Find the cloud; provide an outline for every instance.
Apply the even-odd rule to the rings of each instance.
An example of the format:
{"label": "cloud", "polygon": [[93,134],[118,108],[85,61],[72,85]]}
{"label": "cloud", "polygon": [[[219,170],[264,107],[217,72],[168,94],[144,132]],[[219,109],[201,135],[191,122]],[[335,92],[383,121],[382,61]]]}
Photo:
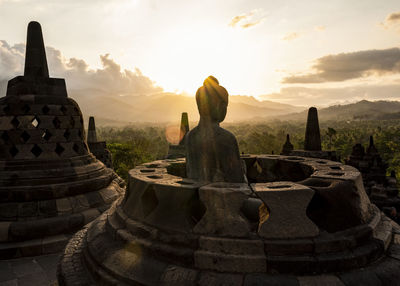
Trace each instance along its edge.
{"label": "cloud", "polygon": [[391,22],[400,22],[400,12],[394,12],[396,13],[392,13],[387,16],[386,21]]}
{"label": "cloud", "polygon": [[229,24],[230,27],[235,27],[239,26],[244,29],[252,27],[257,25],[261,23],[266,18],[261,15],[262,10],[260,9],[256,9],[247,13],[236,16],[232,18]]}
{"label": "cloud", "polygon": [[[68,89],[71,93],[78,91],[83,95],[86,90],[88,95],[109,95],[113,96],[126,95],[147,95],[162,92],[162,88],[158,87],[151,79],[142,74],[139,69],[131,70],[122,70],[120,66],[111,58],[109,54],[100,55],[100,60],[103,68],[95,69],[91,69],[84,60],[75,58],[66,59],[59,50],[52,47],[46,47],[46,51],[50,74],[51,77],[56,77],[65,78],[67,83]],[[0,81],[5,82],[17,75],[22,75],[23,71],[25,54],[25,44],[18,44],[11,46],[5,41],[0,41]],[[0,96],[4,96],[4,87],[0,89],[2,93]]]}
{"label": "cloud", "polygon": [[388,15],[383,22],[380,23],[380,26],[386,29],[392,29],[400,33],[400,10],[399,12],[395,12]]}
{"label": "cloud", "polygon": [[321,32],[326,30],[326,26],[320,25],[321,26],[317,26],[313,29],[316,31]]}
{"label": "cloud", "polygon": [[284,78],[282,82],[290,84],[297,83],[310,83],[339,82],[374,75],[395,74],[400,73],[400,48],[389,48],[391,49],[377,50],[368,50],[349,53],[344,53],[333,55],[324,56],[316,60],[313,66],[314,71],[316,72],[302,75],[294,75]]}
{"label": "cloud", "polygon": [[287,41],[291,41],[301,36],[300,35],[300,34],[296,32],[292,32],[287,34],[281,39]]}

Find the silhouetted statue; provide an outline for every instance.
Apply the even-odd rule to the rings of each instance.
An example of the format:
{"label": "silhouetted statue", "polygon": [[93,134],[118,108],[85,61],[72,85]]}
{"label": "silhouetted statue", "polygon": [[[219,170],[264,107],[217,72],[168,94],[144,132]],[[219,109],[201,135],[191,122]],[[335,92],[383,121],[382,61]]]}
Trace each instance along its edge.
{"label": "silhouetted statue", "polygon": [[305,137],[304,150],[309,151],[321,151],[321,142],[319,125],[317,109],[314,107],[310,107],[312,108],[309,108],[307,121]]}
{"label": "silhouetted statue", "polygon": [[199,88],[196,93],[196,100],[200,116],[200,120],[198,126],[191,130],[187,135],[186,141],[187,163],[186,169],[188,178],[197,179],[195,180],[217,182],[221,181],[230,182],[245,182],[244,172],[242,162],[240,158],[238,145],[236,139],[233,134],[218,125],[224,120],[226,115],[228,102],[228,93],[224,87],[220,86],[218,81],[214,76],[209,76],[204,82],[202,87]]}
{"label": "silhouetted statue", "polygon": [[180,138],[179,136],[180,142],[179,140],[179,145],[184,145],[185,139],[186,136],[189,131],[189,127],[188,116],[187,112],[183,112],[181,116],[180,134]]}
{"label": "silhouetted statue", "polygon": [[287,155],[290,154],[291,151],[293,151],[294,147],[290,141],[290,137],[289,134],[287,134],[286,139],[286,141],[284,145],[283,146],[282,153],[283,155]]}

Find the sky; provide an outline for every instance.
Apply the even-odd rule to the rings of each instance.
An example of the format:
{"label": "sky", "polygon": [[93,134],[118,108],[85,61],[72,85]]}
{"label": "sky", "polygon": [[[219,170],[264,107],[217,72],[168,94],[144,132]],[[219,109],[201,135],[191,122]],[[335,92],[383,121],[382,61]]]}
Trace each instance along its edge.
{"label": "sky", "polygon": [[0,81],[5,82],[14,76],[22,73],[27,24],[33,20],[40,22],[43,30],[51,76],[66,78],[68,87],[72,89],[96,89],[113,96],[144,95],[165,92],[193,95],[208,75],[214,75],[230,94],[253,96],[261,100],[269,100],[296,105],[311,105],[324,106],[361,100],[400,100],[400,2],[396,0],[321,1],[317,0],[290,1],[252,0],[201,0],[78,0],[0,0]]}

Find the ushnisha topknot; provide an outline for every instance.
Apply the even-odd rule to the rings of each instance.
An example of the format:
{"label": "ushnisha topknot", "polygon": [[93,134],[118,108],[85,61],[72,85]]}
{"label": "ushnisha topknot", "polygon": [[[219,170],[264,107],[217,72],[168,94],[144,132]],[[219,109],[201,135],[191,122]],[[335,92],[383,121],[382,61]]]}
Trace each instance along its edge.
{"label": "ushnisha topknot", "polygon": [[213,76],[211,75],[205,79],[203,83],[204,86],[209,85],[215,84],[219,85],[219,81]]}
{"label": "ushnisha topknot", "polygon": [[203,85],[197,90],[196,95],[196,100],[198,107],[199,112],[201,116],[208,117],[215,121],[222,122],[224,119],[226,114],[226,110],[228,103],[228,93],[226,89],[222,86],[220,86],[218,80],[214,76],[210,76],[204,80]]}

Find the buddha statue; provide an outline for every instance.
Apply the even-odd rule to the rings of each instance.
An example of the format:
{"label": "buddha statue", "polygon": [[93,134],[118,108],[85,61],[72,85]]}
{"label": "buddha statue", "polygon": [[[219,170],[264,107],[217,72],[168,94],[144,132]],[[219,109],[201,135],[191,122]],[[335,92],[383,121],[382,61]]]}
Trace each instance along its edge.
{"label": "buddha statue", "polygon": [[235,136],[228,131],[220,127],[220,123],[225,119],[228,103],[228,93],[224,87],[220,86],[218,81],[214,76],[209,76],[204,82],[202,87],[199,88],[196,93],[196,100],[200,116],[199,124],[187,134],[186,143],[187,177],[193,179],[201,181],[218,182],[246,182],[244,168],[240,157],[238,145]]}

